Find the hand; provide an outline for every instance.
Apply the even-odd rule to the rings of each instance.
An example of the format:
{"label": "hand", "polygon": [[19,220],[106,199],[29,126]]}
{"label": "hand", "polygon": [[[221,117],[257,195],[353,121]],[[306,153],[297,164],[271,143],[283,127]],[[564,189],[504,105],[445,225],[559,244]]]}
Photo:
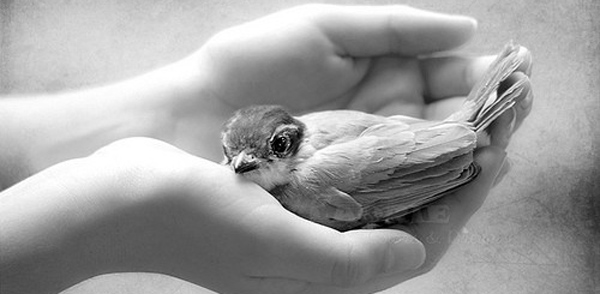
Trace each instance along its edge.
{"label": "hand", "polygon": [[[1,208],[2,237],[2,279],[3,291],[19,293],[59,291],[83,279],[99,274],[124,271],[156,272],[171,275],[225,293],[361,293],[374,291],[402,281],[407,272],[420,266],[424,258],[423,244],[406,233],[395,230],[358,231],[342,233],[303,219],[285,210],[274,198],[254,184],[236,176],[223,166],[190,155],[170,145],[152,139],[134,138],[119,141],[101,149],[90,157],[69,161],[51,167],[6,190]],[[394,278],[381,285],[381,277]]]}
{"label": "hand", "polygon": [[471,217],[481,207],[494,184],[501,180],[504,174],[508,172],[508,165],[506,159],[506,153],[500,148],[491,146],[480,148],[475,152],[475,160],[481,168],[481,172],[473,181],[438,200],[409,216],[409,224],[392,226],[395,228],[409,233],[423,242],[426,252],[426,259],[422,266],[417,270],[411,272],[414,277],[424,274],[433,269],[442,258],[454,240],[460,233]]}
{"label": "hand", "polygon": [[[68,270],[81,279],[85,271],[74,271],[80,267],[95,266],[86,276],[118,271],[154,271],[173,275],[223,292],[246,291],[351,293],[371,292],[394,285],[421,273],[444,252],[426,244],[427,256],[426,266],[418,267],[425,258],[423,244],[406,232],[395,230],[377,230],[340,233],[304,220],[286,211],[270,196],[251,183],[241,182],[225,169],[211,162],[193,157],[170,146],[154,141],[131,139],[114,144],[90,157],[52,167],[5,191],[2,217],[25,221],[33,239],[40,235],[42,247],[62,251],[48,260],[23,265],[41,272],[40,264],[46,266],[46,280]],[[444,98],[465,95],[489,63],[489,58],[428,58],[420,55],[451,49],[465,42],[475,30],[471,19],[429,13],[405,7],[360,8],[311,5],[285,11],[221,33],[188,60],[166,70],[177,82],[160,83],[166,75],[151,75],[114,88],[116,93],[141,88],[158,99],[164,91],[154,91],[153,85],[175,85],[187,100],[171,114],[181,115],[171,142],[209,158],[219,158],[218,133],[220,125],[234,109],[248,104],[263,103],[283,104],[298,112],[345,107],[386,114],[397,112],[434,118],[433,103],[452,101]],[[504,157],[497,151],[480,151],[477,159],[485,171],[476,180],[447,199],[458,199],[450,206],[455,211],[474,212],[488,191]],[[509,136],[514,131],[506,114],[492,129],[492,143]],[[424,224],[405,228],[422,240],[433,229],[444,230],[451,227],[432,228]],[[515,112],[517,126],[530,110],[531,98],[523,98]],[[191,101],[190,89],[200,89],[209,95],[204,104]],[[27,250],[33,242],[17,243],[28,238],[19,237],[13,251]],[[468,213],[452,220],[458,227],[468,220]],[[55,226],[55,220],[73,222],[73,226]],[[30,211],[10,207],[11,202],[18,207],[33,207]],[[18,227],[18,235],[25,236],[26,227]],[[29,197],[10,197],[10,194],[33,195]],[[1,233],[9,235],[11,231],[3,226]],[[529,63],[525,62],[523,71],[528,73]],[[46,187],[41,197],[38,187]],[[34,274],[20,277],[36,279]],[[68,265],[51,267],[56,262]],[[15,199],[29,201],[27,206]]]}
{"label": "hand", "polygon": [[[424,256],[422,244],[406,233],[394,230],[357,231],[342,233],[305,220],[287,211],[270,195],[254,184],[236,176],[224,167],[189,155],[163,143],[144,139],[129,139],[111,145],[99,151],[92,159],[125,167],[114,170],[131,170],[120,187],[127,187],[122,196],[138,201],[135,206],[109,209],[121,212],[102,225],[108,231],[88,230],[95,236],[114,236],[124,232],[128,236],[115,236],[116,240],[128,239],[128,247],[121,250],[135,254],[122,260],[124,268],[134,266],[142,260],[145,267],[129,269],[167,273],[225,293],[364,293],[386,288],[401,281],[423,262]],[[382,285],[382,277],[395,277]],[[103,198],[111,192],[104,192],[94,198]]]}
{"label": "hand", "polygon": [[[304,112],[333,108],[348,108],[387,115],[392,114],[403,114],[429,119],[443,119],[460,107],[463,99],[487,69],[494,56],[472,57],[453,56],[431,57],[431,53],[453,49],[470,39],[476,28],[475,22],[469,18],[436,14],[403,6],[387,7],[344,7],[325,5],[311,5],[290,9],[222,32],[209,41],[199,53],[200,64],[210,69],[212,92],[223,103],[237,108],[252,104],[283,104],[297,112]],[[424,242],[427,249],[427,263],[415,275],[431,268],[450,245],[452,238],[445,238],[443,243],[429,245],[424,239],[430,235],[447,236],[464,225],[481,204],[496,178],[501,179],[509,165],[504,162],[505,155],[503,150],[508,144],[512,133],[516,131],[531,110],[533,96],[527,81],[516,106],[498,119],[490,128],[492,145],[496,147],[479,150],[476,159],[484,171],[476,180],[436,204],[449,206],[450,222],[443,226],[415,223],[406,229]],[[501,86],[501,92],[524,75],[531,75],[532,57],[526,49],[521,54],[524,63]]]}
{"label": "hand", "polygon": [[[309,5],[286,10],[222,32],[210,40],[196,55],[200,67],[211,73],[205,76],[217,101],[235,109],[252,104],[282,104],[299,113],[332,108],[347,108],[382,114],[402,114],[431,119],[443,119],[458,108],[466,95],[487,69],[494,56],[474,57],[470,58],[458,56],[430,57],[431,53],[453,49],[467,41],[476,30],[472,19],[432,13],[401,6],[389,7],[345,7],[325,5]],[[405,228],[425,244],[428,259],[421,269],[406,272],[401,276],[396,275],[379,285],[392,285],[431,269],[450,245],[451,239],[447,238],[441,243],[429,243],[425,240],[431,235],[447,236],[463,226],[484,200],[501,167],[505,169],[503,148],[507,147],[510,137],[530,111],[532,99],[528,83],[516,107],[498,119],[490,128],[493,147],[478,151],[476,159],[484,171],[476,180],[436,204],[449,206],[450,222],[440,226],[416,222]],[[524,74],[529,76],[531,68],[531,55],[525,50],[521,53],[524,61],[518,71],[503,84],[502,91]]]}
{"label": "hand", "polygon": [[[407,225],[399,225],[394,228],[409,232],[422,241],[426,249],[426,259],[420,270],[412,272],[417,276],[425,273],[435,267],[450,246],[452,242],[474,213],[480,208],[492,187],[499,183],[509,171],[510,165],[504,150],[509,143],[511,136],[522,123],[531,110],[533,95],[527,82],[523,92],[517,99],[517,104],[509,111],[498,118],[488,129],[490,146],[478,148],[475,153],[475,161],[481,168],[481,172],[473,181],[450,194],[434,202],[427,207],[408,217],[413,220]],[[516,72],[500,85],[499,92],[504,91],[525,73]],[[529,68],[525,71],[530,74],[531,58],[525,55],[526,59],[523,68]],[[458,104],[457,101],[444,101],[445,105]]]}
{"label": "hand", "polygon": [[[323,108],[352,107],[372,113],[389,103],[406,99],[422,102],[426,86],[418,56],[455,48],[469,39],[475,30],[475,21],[471,18],[433,13],[404,6],[359,7],[324,5],[306,5],[282,11],[249,23],[223,31],[210,40],[200,52],[200,65],[211,73],[210,84],[219,98],[236,107],[252,104],[263,104],[282,103],[297,111],[307,111]],[[444,81],[454,89],[470,88],[469,81]],[[434,64],[425,68],[427,72],[437,70]],[[435,96],[449,95],[438,91],[430,94]],[[432,83],[431,88],[441,88]]]}
{"label": "hand", "polygon": [[[287,211],[270,195],[254,184],[236,176],[223,166],[188,154],[163,142],[142,138],[133,138],[119,141],[101,149],[90,157],[69,161],[51,167],[4,191],[1,209],[2,265],[11,264],[10,271],[2,272],[2,284],[7,293],[34,293],[42,291],[59,291],[92,276],[115,272],[155,272],[174,276],[225,293],[369,293],[387,288],[422,273],[425,250],[421,242],[403,231],[387,229],[350,231],[342,233],[303,219]],[[463,222],[476,207],[468,203],[485,194],[499,168],[496,162],[501,162],[502,153],[489,152],[478,155],[478,161],[488,166],[477,180],[463,189],[468,199],[448,198],[461,211],[451,217]],[[418,237],[432,228],[420,226],[408,229]],[[428,261],[432,247],[426,243]]]}
{"label": "hand", "polygon": [[[453,49],[465,43],[475,33],[476,23],[472,18],[435,13],[402,6],[359,7],[326,5],[305,5],[290,9],[220,32],[208,41],[188,62],[196,63],[199,77],[194,83],[204,86],[206,95],[194,95],[198,97],[212,96],[211,115],[202,116],[187,103],[189,117],[184,121],[195,125],[184,129],[199,130],[198,125],[207,125],[207,116],[215,121],[209,125],[217,128],[238,108],[252,104],[282,104],[297,114],[324,109],[347,108],[386,115],[401,114],[430,119],[443,119],[460,105],[461,100],[479,79],[494,57],[490,56],[468,58],[459,56],[430,57],[431,54]],[[216,144],[200,155],[217,160],[222,155],[217,133],[211,139],[202,141]],[[519,71],[527,71],[531,65],[529,52],[523,51],[525,61]],[[198,135],[183,134],[189,139]]]}

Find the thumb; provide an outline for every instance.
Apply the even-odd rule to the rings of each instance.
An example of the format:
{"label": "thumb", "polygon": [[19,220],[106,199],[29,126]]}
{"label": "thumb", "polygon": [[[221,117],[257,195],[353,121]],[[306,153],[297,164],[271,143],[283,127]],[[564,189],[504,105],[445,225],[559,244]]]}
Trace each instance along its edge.
{"label": "thumb", "polygon": [[345,287],[356,285],[361,285],[380,276],[392,273],[397,273],[418,268],[422,265],[425,259],[425,247],[420,241],[408,233],[396,230],[386,229],[378,229],[376,230],[357,230],[344,233],[345,242],[341,242],[338,246],[339,254],[332,256],[331,262],[334,266],[332,270],[331,281],[332,285]]}
{"label": "thumb", "polygon": [[[388,229],[366,230],[357,230],[345,232],[340,232],[282,211],[270,213],[270,222],[261,224],[270,226],[268,235],[276,239],[268,243],[268,247],[265,251],[269,252],[267,259],[272,261],[262,272],[262,276],[275,276],[325,285],[344,287],[360,285],[386,274],[402,272],[419,267],[425,259],[425,248],[421,242],[409,234],[401,231]],[[271,224],[286,224],[284,226]]]}

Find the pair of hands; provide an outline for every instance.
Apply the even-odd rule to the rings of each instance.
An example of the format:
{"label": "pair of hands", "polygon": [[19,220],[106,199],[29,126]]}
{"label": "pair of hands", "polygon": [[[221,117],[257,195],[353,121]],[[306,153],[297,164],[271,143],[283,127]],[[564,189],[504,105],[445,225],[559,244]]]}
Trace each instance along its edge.
{"label": "pair of hands", "polygon": [[[219,101],[235,109],[253,104],[281,104],[298,113],[329,109],[346,108],[385,115],[400,114],[434,120],[442,120],[458,109],[473,86],[483,75],[495,56],[470,57],[434,54],[461,46],[472,37],[476,30],[476,24],[472,18],[434,13],[405,6],[357,7],[344,7],[325,5],[307,5],[280,12],[217,34],[197,54],[200,66],[210,72],[207,84],[213,87],[211,92]],[[352,285],[358,294],[388,287],[430,270],[447,250],[453,238],[483,202],[489,191],[508,171],[504,150],[509,143],[512,133],[516,131],[531,110],[533,96],[527,82],[515,108],[500,117],[490,128],[491,147],[480,148],[476,153],[476,160],[484,171],[476,180],[432,205],[448,208],[445,222],[415,222],[399,231],[384,230],[347,232],[328,240],[319,240],[309,254],[302,254],[292,245],[287,253],[298,257],[293,264],[303,264],[300,260],[312,260],[310,256],[321,256],[328,244],[335,244],[347,238],[355,238],[352,245],[340,250],[346,257],[341,261],[334,255],[329,264],[345,263],[346,272],[329,275],[329,266],[325,274],[315,269],[320,263],[307,263],[321,278],[304,276],[302,268],[284,276],[292,280],[301,279],[311,292],[336,293],[331,289],[318,287],[328,285]],[[499,87],[501,92],[520,78],[531,74],[532,61],[529,51],[519,52],[524,63]],[[389,247],[397,249],[397,257],[404,265],[385,273],[382,254],[387,254]],[[305,240],[311,240],[318,227],[296,232],[291,224],[289,228]],[[272,236],[287,235],[288,227]],[[288,242],[273,240],[286,248]],[[361,246],[371,252],[367,253],[355,249]],[[426,241],[431,236],[435,236],[436,242]],[[273,279],[280,284],[283,279]],[[267,219],[256,223],[271,222]],[[403,242],[393,243],[396,238]]]}
{"label": "pair of hands", "polygon": [[[460,229],[481,204],[504,165],[504,150],[511,135],[531,109],[531,98],[527,89],[512,112],[504,115],[491,126],[492,146],[476,151],[476,160],[484,170],[477,179],[436,204],[448,207],[449,222],[443,223],[416,222],[400,229],[359,230],[342,233],[305,220],[285,210],[269,194],[214,162],[193,156],[163,142],[141,138],[125,139],[102,148],[92,156],[58,164],[18,184],[13,190],[24,192],[30,187],[49,184],[57,196],[55,208],[76,207],[79,225],[66,235],[71,252],[95,267],[81,277],[117,271],[152,271],[176,276],[220,292],[269,293],[366,293],[387,288],[431,269],[450,244],[450,236]],[[423,57],[433,53],[452,49],[465,43],[475,32],[476,24],[470,18],[432,13],[403,6],[369,7],[346,7],[323,5],[309,5],[286,10],[219,33],[197,52],[180,63],[188,74],[177,87],[210,95],[180,102],[187,107],[176,119],[178,126],[172,143],[183,142],[181,147],[207,158],[217,159],[216,138],[197,138],[199,130],[220,125],[234,109],[252,104],[281,103],[297,113],[326,109],[347,108],[382,114],[403,114],[432,119],[442,119],[461,104],[455,97],[464,97],[494,57]],[[528,52],[523,52],[524,64],[516,75],[529,74],[531,62]],[[440,235],[442,242],[427,243],[426,236]],[[210,113],[214,109],[226,109],[218,114]]]}

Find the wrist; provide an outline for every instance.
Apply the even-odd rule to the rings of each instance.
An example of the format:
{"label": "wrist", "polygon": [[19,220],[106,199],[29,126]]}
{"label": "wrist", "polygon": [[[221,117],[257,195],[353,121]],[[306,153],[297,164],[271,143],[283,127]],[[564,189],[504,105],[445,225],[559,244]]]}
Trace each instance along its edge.
{"label": "wrist", "polygon": [[210,94],[195,54],[172,64],[126,81],[107,86],[87,90],[43,96],[7,98],[0,101],[0,124],[4,126],[0,132],[0,146],[3,152],[0,156],[0,188],[6,188],[30,175],[59,162],[69,159],[86,156],[103,146],[120,139],[130,137],[151,137],[170,143],[194,154],[217,160],[220,154],[219,133],[222,122],[228,115],[222,104]]}
{"label": "wrist", "polygon": [[131,145],[129,150],[124,151],[121,144],[116,151],[107,150],[108,156],[94,155],[86,158],[67,161],[51,167],[0,193],[0,276],[1,293],[57,293],[82,281],[102,274],[119,272],[152,271],[161,272],[166,264],[174,268],[167,256],[156,255],[160,250],[168,247],[172,239],[166,238],[173,229],[160,223],[171,200],[179,193],[169,193],[170,187],[175,188],[171,170],[155,162],[167,162],[155,153],[144,153],[150,149],[140,145]]}
{"label": "wrist", "polygon": [[[115,267],[115,252],[106,239],[111,240],[110,236],[97,230],[99,224],[117,210],[118,202],[94,194],[101,189],[107,195],[119,196],[119,191],[105,185],[108,173],[102,172],[103,168],[87,159],[80,159],[62,163],[35,175],[8,189],[0,194],[0,244],[2,248],[0,252],[0,273],[2,293],[56,293],[84,280],[106,272]],[[95,185],[89,185],[90,180],[94,181]]]}

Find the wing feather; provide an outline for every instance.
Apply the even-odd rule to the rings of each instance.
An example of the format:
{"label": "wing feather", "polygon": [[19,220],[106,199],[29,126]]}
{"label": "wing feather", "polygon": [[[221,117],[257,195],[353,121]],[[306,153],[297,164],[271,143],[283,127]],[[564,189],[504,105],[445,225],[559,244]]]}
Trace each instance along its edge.
{"label": "wing feather", "polygon": [[[476,143],[476,135],[471,129],[459,123],[447,122],[429,122],[415,121],[412,125],[398,120],[381,120],[379,116],[374,120],[368,121],[368,116],[361,116],[360,128],[353,128],[355,138],[335,138],[330,133],[330,142],[336,142],[320,148],[307,142],[311,147],[310,155],[298,163],[294,176],[294,182],[298,185],[290,185],[285,192],[291,196],[312,193],[317,201],[306,205],[296,211],[311,219],[326,224],[340,214],[340,209],[315,209],[330,206],[331,201],[324,198],[333,194],[318,192],[325,188],[332,188],[348,194],[364,207],[360,222],[379,220],[412,209],[430,201],[446,191],[462,184],[470,178],[466,171],[472,162],[472,151]],[[309,128],[309,132],[315,135],[315,130]]]}
{"label": "wing feather", "polygon": [[[333,227],[342,228],[365,223],[382,221],[389,217],[413,210],[439,197],[449,190],[470,180],[476,173],[472,167],[472,152],[476,144],[476,134],[470,127],[454,122],[432,122],[398,116],[388,118],[352,111],[310,113],[299,118],[307,127],[307,138],[298,154],[299,160],[293,175],[293,183],[285,188],[285,197],[294,202],[294,211],[310,219]],[[344,207],[353,208],[344,198],[334,199],[326,198],[348,194],[363,208],[359,219],[352,219],[358,214],[344,211]],[[338,200],[343,200],[340,206]]]}

